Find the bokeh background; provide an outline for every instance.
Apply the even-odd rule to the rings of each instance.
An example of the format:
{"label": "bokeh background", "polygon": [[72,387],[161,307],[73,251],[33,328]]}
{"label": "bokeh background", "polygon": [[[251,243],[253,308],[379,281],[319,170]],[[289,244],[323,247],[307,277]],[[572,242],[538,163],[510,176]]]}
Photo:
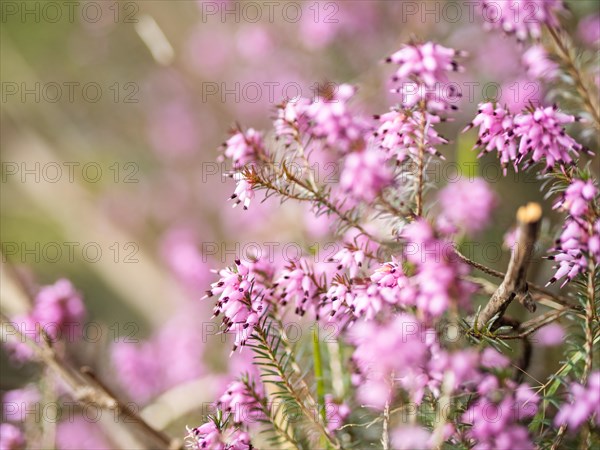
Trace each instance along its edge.
{"label": "bokeh background", "polygon": [[[2,271],[2,310],[9,315],[27,310],[26,292],[65,276],[83,293],[90,321],[100,323],[104,331],[98,343],[83,342],[74,355],[79,362],[92,365],[121,392],[143,405],[182,382],[202,381],[202,401],[212,401],[219,391],[212,383],[242,356],[230,359],[220,337],[206,339],[211,307],[199,300],[214,276],[210,271],[231,263],[236,252],[252,250],[246,243],[292,243],[308,252],[313,244],[325,245],[333,240],[328,224],[310,218],[303,206],[255,201],[247,212],[226,201],[235,186],[216,159],[232,125],[269,129],[276,105],[286,96],[312,96],[318,83],[352,83],[360,88],[352,107],[366,115],[382,113],[396,102],[389,90],[390,69],[382,61],[409,39],[432,40],[470,53],[464,60],[465,72],[455,78],[461,84],[477,81],[472,98],[462,98],[454,121],[440,127],[451,143],[442,150],[449,163],[474,161],[474,135],[458,133],[473,118],[479,102],[503,88],[500,101],[517,107],[543,98],[549,87],[541,85],[534,89],[519,61],[523,51],[514,38],[485,31],[477,14],[472,21],[463,2],[439,1],[416,2],[378,1],[237,2],[167,1],[110,2],[2,2],[0,33],[2,95],[0,124],[2,172],[0,218],[3,260],[15,268],[22,285],[14,285]],[[494,155],[479,160],[479,171],[500,195],[494,223],[479,242],[501,244],[519,205],[532,200],[542,201],[548,214],[544,227],[550,233],[560,224],[550,212],[551,201],[544,200],[534,176],[510,173],[503,179]],[[573,32],[580,47],[593,56],[598,50],[598,40],[590,37],[598,26],[597,1],[572,1],[562,23]],[[125,377],[165,367],[153,384],[133,391],[114,374],[114,344],[132,338],[135,351],[118,356],[131,364]],[[13,389],[39,373],[37,366],[14,367],[2,352],[1,390]],[[474,246],[470,256],[502,270],[507,262],[507,254],[484,255],[481,246]],[[540,283],[550,277],[551,263],[541,261],[532,268],[532,277]],[[555,356],[537,352],[534,372],[547,373]],[[442,186],[453,171],[435,171]],[[166,420],[181,435],[181,422]],[[593,135],[587,145],[598,151]]]}

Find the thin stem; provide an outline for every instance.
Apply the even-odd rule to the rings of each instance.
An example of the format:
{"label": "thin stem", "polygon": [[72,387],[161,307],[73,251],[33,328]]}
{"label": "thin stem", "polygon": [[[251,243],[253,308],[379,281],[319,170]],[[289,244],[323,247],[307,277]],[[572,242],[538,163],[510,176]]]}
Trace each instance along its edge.
{"label": "thin stem", "polygon": [[382,444],[383,450],[389,450],[390,448],[389,430],[390,408],[389,401],[386,401],[383,413],[382,434]]}
{"label": "thin stem", "polygon": [[[80,372],[63,360],[54,350],[50,344],[50,340],[42,331],[40,335],[41,339],[39,343],[22,333],[4,314],[0,313],[2,340],[7,340],[9,335],[18,338],[22,342],[27,344],[48,368],[62,379],[71,392],[74,399],[85,406],[90,405],[116,411],[128,418],[124,423],[133,423],[143,430],[147,436],[151,437],[160,448],[167,449],[181,449],[182,445],[179,440],[171,438],[161,431],[153,428],[147,422],[124,403],[119,400],[109,389],[96,378],[89,368],[83,368]],[[11,328],[12,333],[6,328]]]}
{"label": "thin stem", "polygon": [[425,147],[425,137],[427,125],[425,107],[423,102],[421,102],[421,138],[418,147],[417,172],[417,179],[416,196],[415,200],[416,204],[415,216],[419,217],[422,215],[423,209],[422,203],[423,199],[424,169]]}
{"label": "thin stem", "polygon": [[316,323],[312,331],[313,356],[314,360],[314,372],[316,384],[318,406],[320,410],[320,414],[325,425],[327,421],[325,403],[325,391],[323,371],[322,360],[319,337],[319,329]]}
{"label": "thin stem", "polygon": [[[255,328],[255,335],[258,341],[266,350],[268,358],[276,372],[278,377],[283,384],[283,386],[287,392],[299,406],[306,418],[314,424],[332,447],[339,450],[341,447],[336,437],[329,432],[317,414],[314,414],[314,410],[310,410],[316,405],[307,389],[304,389],[304,384],[302,394],[299,394],[294,387],[292,382],[281,365],[277,356],[274,352],[269,342],[267,334],[258,324]],[[306,406],[307,401],[310,403],[311,407]]]}
{"label": "thin stem", "polygon": [[586,354],[584,369],[581,382],[585,384],[588,376],[592,369],[593,357],[593,324],[595,313],[595,265],[592,261],[590,265],[590,269],[588,273],[587,288],[587,299],[585,311],[586,320],[585,321],[585,343],[584,347]]}
{"label": "thin stem", "polygon": [[569,49],[570,43],[565,35],[561,36],[557,30],[553,26],[547,25],[549,33],[553,40],[555,45],[558,50],[557,54],[567,69],[574,81],[578,92],[585,107],[592,117],[595,122],[596,128],[600,128],[600,112],[598,106],[592,99],[595,98],[591,93],[592,89],[585,79],[577,63]]}

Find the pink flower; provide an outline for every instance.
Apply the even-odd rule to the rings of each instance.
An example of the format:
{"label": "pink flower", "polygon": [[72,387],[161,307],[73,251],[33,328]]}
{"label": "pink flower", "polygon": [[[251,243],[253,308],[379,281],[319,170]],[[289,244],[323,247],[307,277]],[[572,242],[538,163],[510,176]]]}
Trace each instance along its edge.
{"label": "pink flower", "polygon": [[431,436],[431,432],[424,428],[417,426],[401,426],[393,430],[391,434],[391,439],[394,450],[427,450],[432,448],[430,442]]}
{"label": "pink flower", "polygon": [[386,162],[384,156],[376,149],[372,148],[368,148],[360,152],[354,152],[347,156],[341,176],[340,181],[340,188],[351,195],[355,200],[368,202],[372,202],[386,187],[390,186],[393,180],[391,169],[386,166]]}
{"label": "pink flower", "polygon": [[596,424],[600,426],[600,371],[596,371],[590,374],[586,387],[574,382],[569,388],[571,401],[562,405],[554,421],[556,427],[566,423],[571,431],[575,431],[589,418],[594,414]]}
{"label": "pink flower", "polygon": [[[433,125],[443,121],[440,117],[426,113],[425,118],[421,112],[415,111],[393,110],[380,116],[374,116],[381,124],[375,133],[375,141],[380,148],[385,151],[388,159],[394,158],[399,162],[403,162],[408,155],[418,155],[418,149],[422,142],[427,152],[431,154],[443,157],[436,149],[435,146],[448,143],[448,141],[437,133]],[[425,126],[424,128],[422,122],[425,119]]]}
{"label": "pink flower", "polygon": [[491,103],[483,103],[479,105],[478,115],[475,118],[463,131],[464,132],[473,127],[479,127],[479,138],[475,146],[482,149],[482,154],[496,150],[500,156],[500,161],[506,175],[506,168],[511,161],[515,161],[517,157],[517,141],[514,130],[514,119],[510,112],[500,107],[496,107]]}
{"label": "pink flower", "polygon": [[578,30],[578,34],[581,40],[588,45],[592,46],[597,45],[600,41],[600,14],[596,13],[592,13],[581,20],[579,24]]}
{"label": "pink flower", "polygon": [[526,69],[529,76],[534,79],[542,79],[553,80],[558,74],[558,64],[551,60],[543,45],[537,44],[530,47],[522,56],[522,62]]}
{"label": "pink flower", "polygon": [[343,402],[336,402],[331,394],[325,394],[325,409],[327,422],[327,426],[328,430],[332,432],[338,429],[343,426],[344,421],[348,418],[351,412],[350,408],[347,404]]}
{"label": "pink flower", "polygon": [[492,347],[488,347],[482,352],[481,359],[481,366],[491,369],[506,368],[510,363],[510,359],[500,353]]}
{"label": "pink flower", "polygon": [[104,433],[98,424],[79,414],[78,416],[69,418],[69,420],[64,420],[58,424],[56,441],[58,450],[93,450],[114,448],[114,444],[106,438]]}
{"label": "pink flower", "polygon": [[440,85],[448,81],[447,72],[462,70],[454,58],[464,54],[432,42],[428,42],[424,44],[407,44],[385,60],[386,62],[395,64],[399,66],[393,78],[393,82],[399,84],[391,91],[403,94],[402,105],[409,108],[414,106],[424,100],[429,109],[433,110],[456,109],[455,105],[448,105],[453,96],[448,94]]}
{"label": "pink flower", "polygon": [[280,276],[276,281],[276,286],[282,290],[280,297],[282,304],[286,305],[288,301],[295,300],[295,313],[303,316],[311,306],[316,306],[313,301],[316,297],[318,289],[314,272],[305,260],[301,260],[297,262],[293,262],[283,270]]}
{"label": "pink flower", "polygon": [[533,163],[545,159],[547,169],[551,168],[556,164],[561,165],[573,163],[571,155],[578,156],[579,153],[587,150],[564,131],[563,125],[577,121],[575,116],[560,112],[556,106],[550,107],[538,107],[534,111],[518,115],[514,118],[515,132],[520,138],[518,163],[528,155]]}
{"label": "pink flower", "polygon": [[232,161],[234,168],[240,168],[249,163],[253,162],[261,155],[265,153],[262,134],[250,127],[246,132],[239,130],[234,131],[231,137],[224,143],[224,155]]}
{"label": "pink flower", "polygon": [[569,212],[570,215],[576,218],[581,218],[588,212],[590,205],[594,200],[598,194],[598,190],[592,179],[586,181],[579,179],[573,179],[565,191],[561,199],[554,206],[554,208],[560,208]]}
{"label": "pink flower", "polygon": [[218,405],[224,412],[232,415],[235,424],[249,424],[256,423],[264,418],[257,400],[249,391],[246,385],[241,381],[235,381],[229,385],[225,393],[218,399]]}
{"label": "pink flower", "polygon": [[534,336],[534,340],[538,345],[545,346],[556,346],[560,345],[564,343],[565,332],[563,328],[560,324],[556,323],[552,323],[541,328],[536,332]]}
{"label": "pink flower", "polygon": [[3,412],[3,416],[5,420],[16,422],[22,422],[26,421],[28,413],[35,410],[34,405],[40,402],[41,398],[40,393],[35,385],[27,385],[26,387],[8,391],[2,396]]}
{"label": "pink flower", "polygon": [[263,297],[267,289],[261,282],[254,271],[254,263],[243,262],[238,259],[233,267],[219,270],[220,279],[211,285],[211,289],[207,293],[207,297],[219,296],[219,300],[214,309],[214,316],[223,315],[223,328],[225,332],[232,331],[235,335],[235,342],[233,351],[244,346],[251,336],[255,326],[266,311],[267,307]]}
{"label": "pink flower", "polygon": [[0,450],[21,450],[25,449],[25,438],[23,433],[20,429],[15,426],[11,424],[6,423],[2,423],[0,426]]}
{"label": "pink flower", "polygon": [[520,0],[514,1],[482,0],[483,17],[488,28],[500,29],[509,34],[514,34],[519,41],[523,41],[530,37],[537,39],[541,38],[542,25],[546,24],[552,26],[558,25],[558,20],[555,14],[565,8],[562,0]]}
{"label": "pink flower", "polygon": [[489,225],[492,213],[497,204],[497,197],[486,182],[481,178],[474,178],[473,180],[463,179],[453,183],[449,184],[439,192],[438,197],[442,211],[438,221],[446,226],[442,227],[450,232],[463,231],[470,236],[483,230]]}
{"label": "pink flower", "polygon": [[365,144],[364,136],[367,130],[367,124],[365,120],[353,114],[348,105],[349,101],[355,95],[356,90],[353,86],[346,84],[336,86],[329,86],[319,92],[312,101],[305,98],[301,98],[294,101],[287,101],[279,107],[278,116],[274,124],[277,136],[285,138],[286,144],[298,138],[301,134],[305,134],[324,143],[326,147],[336,149],[343,153],[363,149]]}
{"label": "pink flower", "polygon": [[45,286],[40,290],[35,299],[35,305],[32,315],[35,321],[41,324],[45,331],[49,334],[51,338],[56,339],[64,335],[71,336],[69,333],[80,328],[85,317],[85,307],[83,303],[81,295],[77,292],[71,282],[65,279],[60,279],[52,285]]}

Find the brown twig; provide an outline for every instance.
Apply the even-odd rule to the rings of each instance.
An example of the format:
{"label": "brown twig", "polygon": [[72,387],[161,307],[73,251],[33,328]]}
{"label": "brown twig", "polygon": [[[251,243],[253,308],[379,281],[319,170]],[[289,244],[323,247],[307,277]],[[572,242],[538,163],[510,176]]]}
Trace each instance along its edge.
{"label": "brown twig", "polygon": [[479,315],[477,321],[483,325],[497,315],[502,316],[511,302],[515,299],[519,300],[531,313],[536,309],[528,289],[528,284],[526,279],[527,271],[538,234],[542,211],[541,206],[536,203],[530,203],[518,209],[517,213],[518,229],[518,240],[513,250],[507,271],[502,282],[495,292],[486,306]]}
{"label": "brown twig", "polygon": [[[115,411],[129,419],[126,423],[133,423],[147,436],[151,438],[157,447],[168,450],[182,449],[182,443],[176,439],[172,439],[161,431],[155,429],[129,407],[115,396],[93,373],[90,368],[83,368],[79,371],[59,356],[54,350],[48,336],[41,330],[39,343],[21,332],[4,314],[0,312],[0,317],[2,340],[6,341],[10,335],[15,336],[23,343],[29,346],[40,360],[66,384],[75,400],[85,406],[93,405],[101,408]],[[12,334],[8,333],[8,328],[12,328]]]}

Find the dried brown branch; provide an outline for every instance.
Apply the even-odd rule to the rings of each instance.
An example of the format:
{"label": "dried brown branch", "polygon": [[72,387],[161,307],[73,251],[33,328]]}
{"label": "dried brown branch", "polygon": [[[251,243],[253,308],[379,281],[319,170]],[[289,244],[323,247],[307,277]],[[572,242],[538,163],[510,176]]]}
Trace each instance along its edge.
{"label": "dried brown branch", "polygon": [[124,423],[132,424],[146,437],[158,448],[169,450],[183,449],[182,444],[178,439],[172,439],[161,431],[155,429],[107,388],[93,373],[89,367],[78,370],[58,355],[54,350],[48,337],[40,329],[40,338],[39,343],[22,333],[4,314],[0,312],[0,329],[3,342],[8,340],[9,336],[16,337],[31,348],[39,360],[43,363],[57,376],[61,379],[68,388],[73,398],[84,406],[91,405],[116,412],[121,416],[128,419]]}
{"label": "dried brown branch", "polygon": [[518,229],[518,238],[513,250],[507,271],[502,282],[495,292],[486,306],[479,315],[478,324],[485,324],[498,314],[500,318],[514,299],[518,300],[531,312],[535,311],[535,304],[532,299],[527,281],[527,271],[538,234],[542,211],[541,206],[536,203],[530,203],[518,209],[517,213]]}

